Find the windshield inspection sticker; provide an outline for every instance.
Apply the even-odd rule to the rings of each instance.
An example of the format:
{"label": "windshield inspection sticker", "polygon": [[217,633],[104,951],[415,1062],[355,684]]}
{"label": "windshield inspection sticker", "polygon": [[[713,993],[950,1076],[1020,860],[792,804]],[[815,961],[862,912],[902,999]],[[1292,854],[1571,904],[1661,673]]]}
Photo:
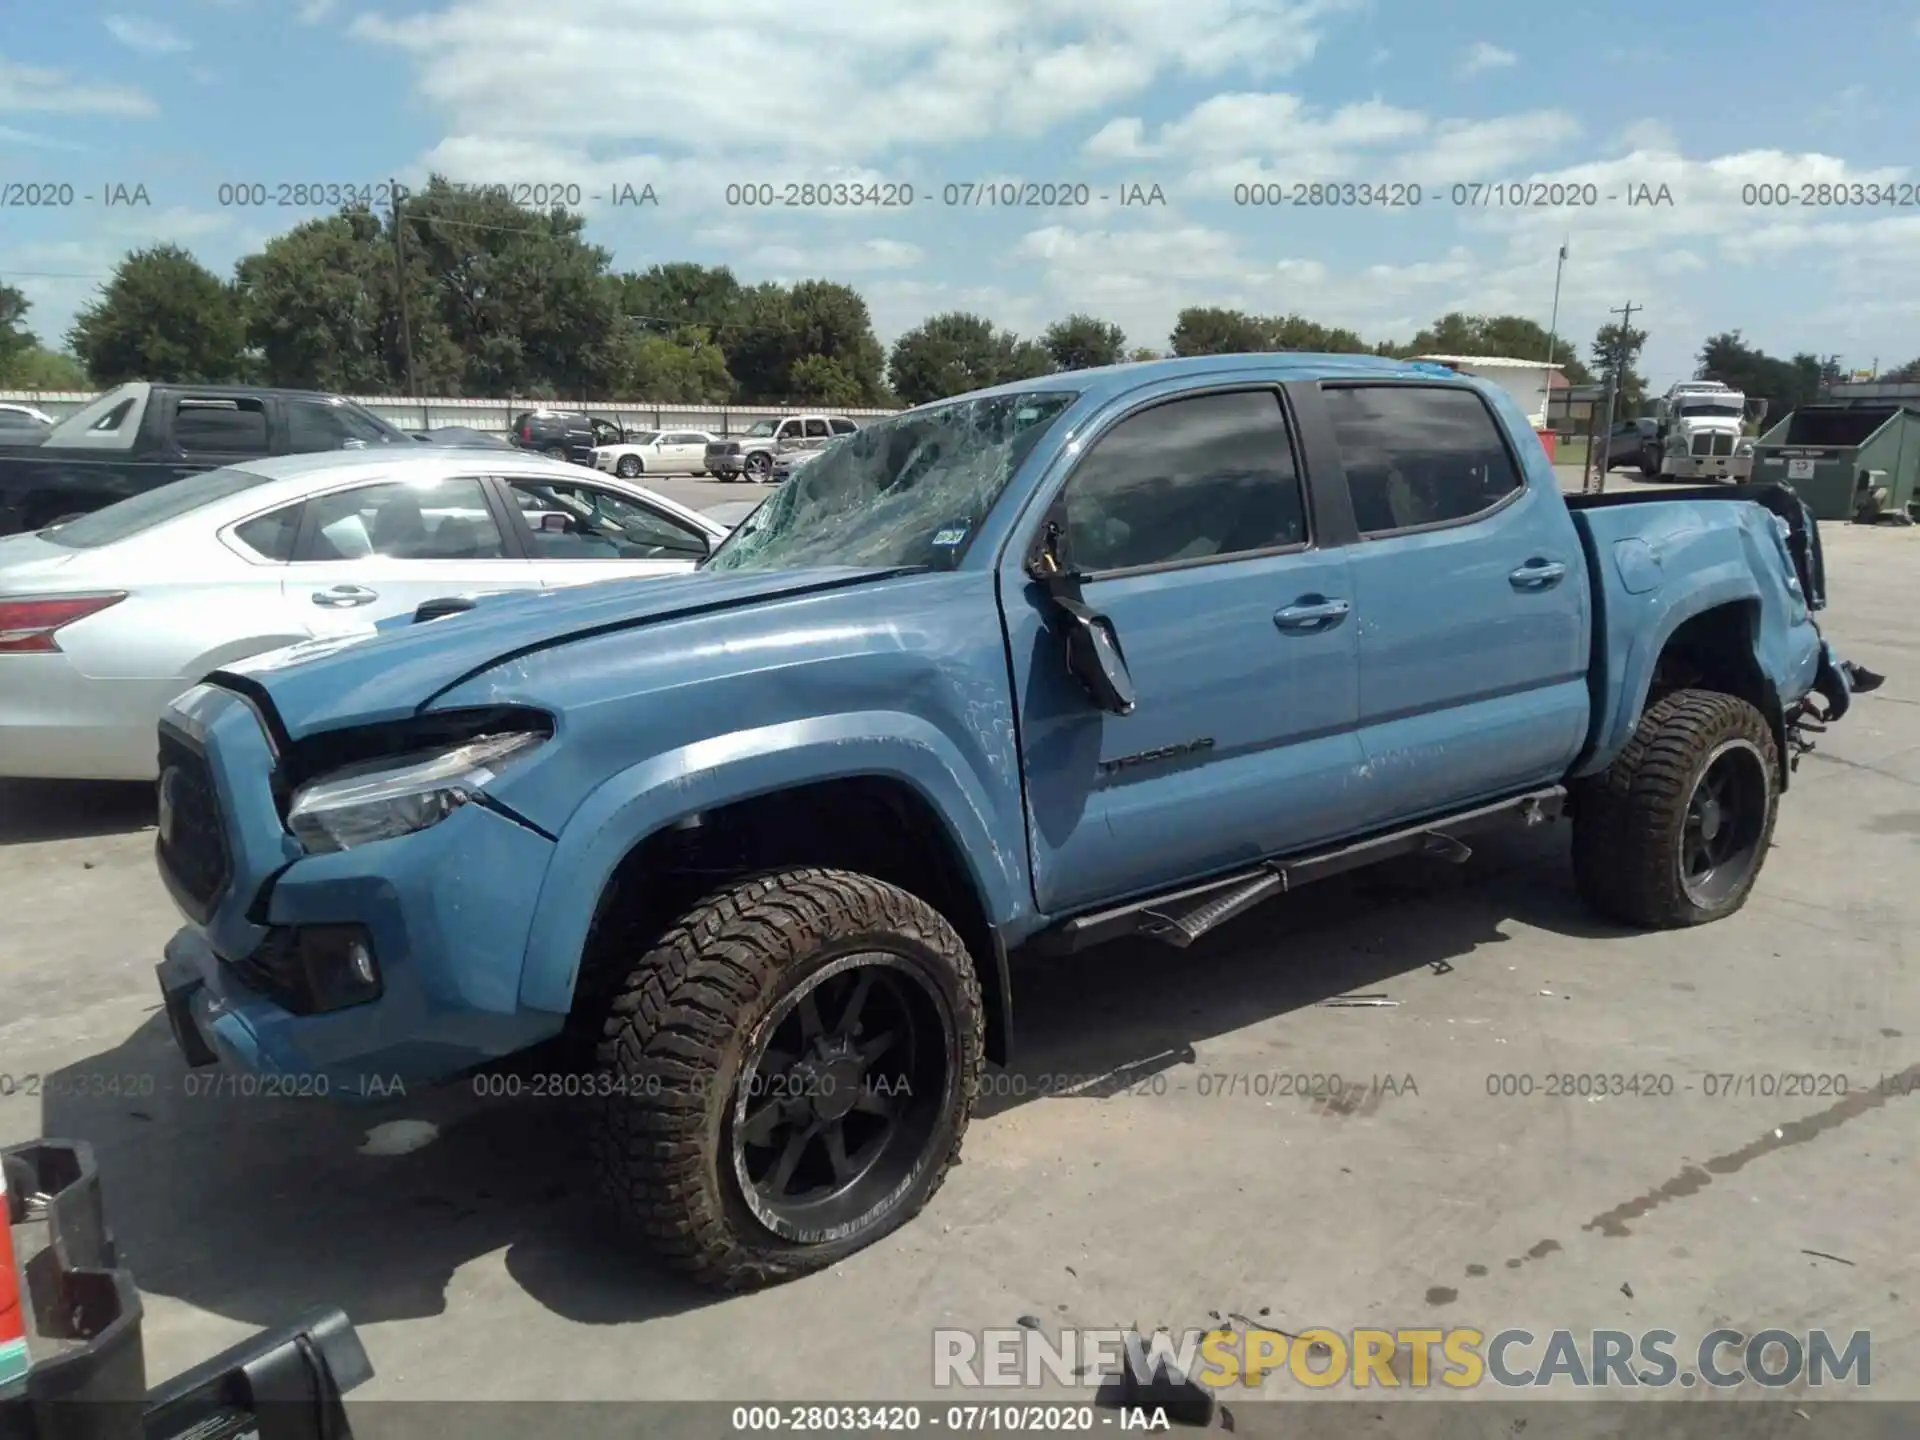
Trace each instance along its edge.
{"label": "windshield inspection sticker", "polygon": [[965,538],[968,527],[960,526],[943,529],[934,535],[931,542],[934,546],[945,548],[958,546]]}

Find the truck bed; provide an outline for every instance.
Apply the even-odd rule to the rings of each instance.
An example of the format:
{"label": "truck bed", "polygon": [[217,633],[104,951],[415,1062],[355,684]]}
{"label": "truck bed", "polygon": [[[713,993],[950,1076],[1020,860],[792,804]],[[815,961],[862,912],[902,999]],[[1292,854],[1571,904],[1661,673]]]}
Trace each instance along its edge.
{"label": "truck bed", "polygon": [[[1788,708],[1815,688],[1823,645],[1811,615],[1825,604],[1824,568],[1817,525],[1792,489],[1777,483],[1637,490],[1565,497],[1586,555],[1594,599],[1593,712],[1588,747],[1572,773],[1576,777],[1603,769],[1627,742],[1651,685],[1659,654],[1682,626],[1698,620],[1701,648],[1730,665],[1757,661],[1763,676],[1776,677],[1779,703]],[[1713,625],[1733,613],[1741,616],[1738,625]]]}

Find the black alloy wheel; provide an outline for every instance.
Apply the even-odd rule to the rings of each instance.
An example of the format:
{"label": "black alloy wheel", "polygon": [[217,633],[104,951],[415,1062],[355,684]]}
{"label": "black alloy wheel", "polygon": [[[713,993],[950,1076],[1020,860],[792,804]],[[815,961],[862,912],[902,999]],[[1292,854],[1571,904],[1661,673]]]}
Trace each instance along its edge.
{"label": "black alloy wheel", "polygon": [[781,1002],[761,1029],[762,1038],[741,1072],[730,1123],[732,1163],[742,1196],[760,1224],[785,1240],[819,1244],[874,1221],[905,1181],[926,1166],[953,1080],[948,1060],[955,1047],[952,1016],[942,996],[898,955],[866,950],[840,957],[812,975]]}

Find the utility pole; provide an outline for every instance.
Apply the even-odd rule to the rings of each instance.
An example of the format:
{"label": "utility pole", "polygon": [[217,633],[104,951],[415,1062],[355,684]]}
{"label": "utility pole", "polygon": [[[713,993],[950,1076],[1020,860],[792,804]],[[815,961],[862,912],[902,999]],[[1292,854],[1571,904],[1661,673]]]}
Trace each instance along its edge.
{"label": "utility pole", "polygon": [[408,291],[404,236],[404,209],[405,191],[396,179],[390,179],[395,240],[396,283],[409,396],[417,397],[419,393],[416,379],[408,301]]}
{"label": "utility pole", "polygon": [[1561,291],[1562,276],[1568,256],[1568,243],[1563,241],[1558,253],[1548,336],[1545,377],[1545,395],[1543,401],[1543,421],[1551,428],[1552,377],[1557,339],[1557,314]]}
{"label": "utility pole", "polygon": [[[1622,370],[1624,365],[1626,337],[1635,309],[1644,309],[1629,301],[1622,307],[1610,310],[1609,314],[1621,317],[1608,367],[1608,386],[1603,426],[1601,432],[1603,447],[1610,442]],[[1610,456],[1599,467],[1593,488],[1600,492],[1604,490]],[[1594,458],[1589,455],[1590,468]]]}

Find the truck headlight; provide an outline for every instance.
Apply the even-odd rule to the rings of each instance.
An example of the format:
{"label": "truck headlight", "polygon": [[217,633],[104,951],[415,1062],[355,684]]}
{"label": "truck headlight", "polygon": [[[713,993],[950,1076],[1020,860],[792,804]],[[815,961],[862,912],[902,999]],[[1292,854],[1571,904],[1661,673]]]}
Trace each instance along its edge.
{"label": "truck headlight", "polygon": [[1666,439],[1664,447],[1667,453],[1684,453],[1688,447],[1687,438],[1681,433],[1672,433]]}
{"label": "truck headlight", "polygon": [[344,767],[299,787],[288,810],[288,826],[309,853],[328,853],[429,828],[476,798],[502,767],[545,741],[543,733],[520,731],[481,736],[458,745],[368,761]]}
{"label": "truck headlight", "polygon": [[1737,456],[1750,456],[1754,454],[1756,449],[1756,441],[1751,438],[1742,438],[1737,442],[1733,453]]}

